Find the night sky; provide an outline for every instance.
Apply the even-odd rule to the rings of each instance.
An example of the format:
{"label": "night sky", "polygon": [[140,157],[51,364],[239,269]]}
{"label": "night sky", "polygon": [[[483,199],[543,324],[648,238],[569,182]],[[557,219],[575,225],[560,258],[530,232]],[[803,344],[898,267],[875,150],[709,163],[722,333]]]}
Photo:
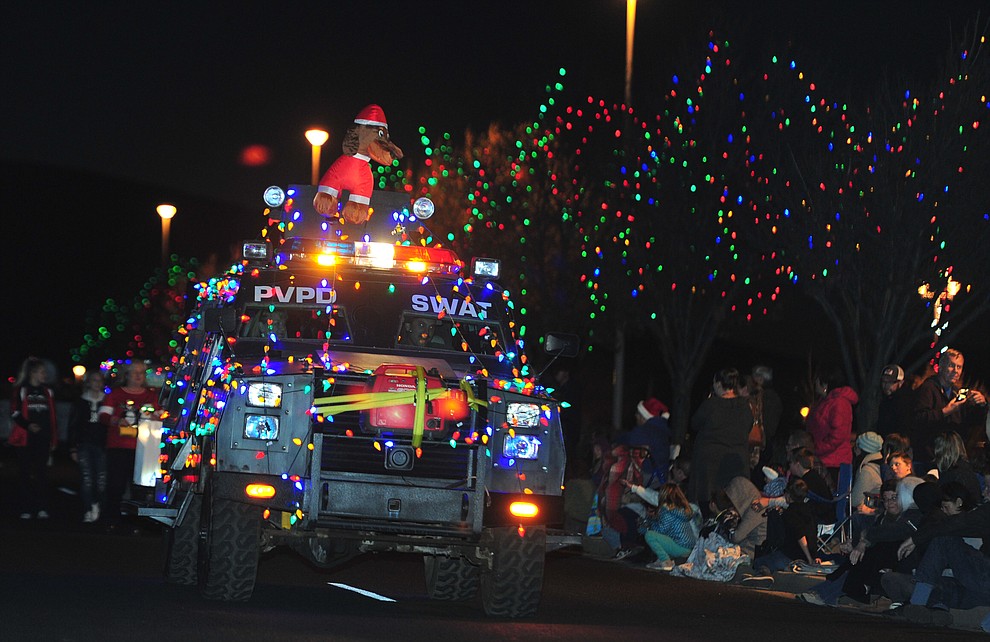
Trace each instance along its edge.
{"label": "night sky", "polygon": [[[107,298],[120,268],[139,272],[156,264],[158,222],[150,199],[179,201],[172,234],[183,239],[182,195],[261,212],[261,192],[267,185],[308,182],[310,157],[303,131],[317,125],[331,130],[320,171],[339,154],[340,136],[360,108],[373,101],[384,107],[393,139],[410,155],[419,152],[419,126],[432,135],[484,128],[492,121],[512,124],[534,118],[546,87],[566,67],[568,88],[612,102],[622,102],[625,58],[625,0],[494,2],[55,2],[22,0],[5,6],[0,52],[6,85],[0,108],[4,130],[0,158],[5,167],[29,166],[54,178],[79,170],[92,183],[86,193],[58,187],[24,194],[13,170],[6,173],[3,218],[6,244],[16,250],[4,259],[4,277],[20,309],[7,326],[8,337],[23,337],[25,344],[3,351],[4,378],[28,353],[47,353],[57,360],[80,342],[72,311],[52,309],[53,292],[85,291],[93,302]],[[789,41],[806,68],[823,70],[842,91],[868,91],[884,76],[928,79],[966,25],[987,2],[837,0],[832,2],[680,2],[639,0],[632,105],[645,110],[662,95],[678,65],[704,55],[707,29],[730,27],[747,44],[784,47]],[[132,262],[120,260],[121,248],[100,246],[106,228],[133,235]],[[246,166],[240,157],[249,146],[263,146],[271,156],[260,166]],[[81,261],[53,278],[52,261],[59,256]],[[148,187],[142,201],[118,186],[128,182]],[[80,220],[94,220],[89,237],[80,240]],[[47,322],[53,331],[37,332]]]}

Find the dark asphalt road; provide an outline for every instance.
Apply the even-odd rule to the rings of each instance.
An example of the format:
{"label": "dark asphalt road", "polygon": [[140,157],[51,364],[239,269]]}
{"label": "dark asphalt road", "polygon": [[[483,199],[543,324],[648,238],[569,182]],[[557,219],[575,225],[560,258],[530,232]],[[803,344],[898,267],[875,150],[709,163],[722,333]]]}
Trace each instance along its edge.
{"label": "dark asphalt road", "polygon": [[[549,554],[542,604],[536,618],[519,622],[485,619],[479,602],[447,603],[427,600],[421,560],[417,556],[393,554],[366,556],[332,572],[313,569],[293,553],[276,551],[263,558],[254,597],[247,603],[231,604],[201,601],[195,590],[166,585],[160,576],[161,540],[159,528],[147,523],[136,537],[109,535],[100,528],[80,524],[74,496],[55,491],[52,504],[52,520],[22,522],[13,514],[11,464],[4,455],[0,483],[0,640],[140,640],[145,639],[220,640],[462,640],[466,639],[573,640],[855,640],[905,636],[928,639],[960,639],[978,635],[956,630],[923,629],[850,610],[816,607],[797,602],[788,595],[667,576],[624,563],[606,563],[567,549]],[[330,582],[368,590],[396,601],[386,602],[334,586]],[[71,469],[65,475],[55,484],[72,489]]]}

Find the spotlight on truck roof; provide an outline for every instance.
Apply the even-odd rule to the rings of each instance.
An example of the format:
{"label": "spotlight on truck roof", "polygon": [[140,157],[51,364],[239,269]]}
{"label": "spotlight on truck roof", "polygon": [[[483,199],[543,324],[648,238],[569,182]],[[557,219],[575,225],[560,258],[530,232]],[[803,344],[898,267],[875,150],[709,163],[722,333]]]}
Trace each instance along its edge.
{"label": "spotlight on truck roof", "polygon": [[419,197],[413,204],[413,214],[419,219],[428,219],[435,213],[435,206],[431,199],[424,197]]}
{"label": "spotlight on truck roof", "polygon": [[498,279],[500,275],[500,261],[496,259],[486,258],[474,258],[472,261],[472,276],[490,279]]}
{"label": "spotlight on truck roof", "polygon": [[264,192],[264,201],[268,207],[273,208],[279,207],[284,203],[286,195],[282,188],[278,186],[269,186]]}
{"label": "spotlight on truck roof", "polygon": [[245,241],[242,246],[242,255],[243,259],[253,262],[268,262],[271,257],[271,245],[266,241],[257,240],[253,241]]}

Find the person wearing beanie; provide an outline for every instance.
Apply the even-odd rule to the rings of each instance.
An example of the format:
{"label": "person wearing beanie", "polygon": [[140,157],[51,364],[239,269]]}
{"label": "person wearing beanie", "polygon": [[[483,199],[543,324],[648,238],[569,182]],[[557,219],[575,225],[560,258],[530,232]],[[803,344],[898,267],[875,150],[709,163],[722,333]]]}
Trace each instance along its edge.
{"label": "person wearing beanie", "polygon": [[637,403],[635,415],[636,426],[630,431],[619,437],[619,443],[632,448],[643,448],[649,451],[642,465],[643,476],[646,487],[655,487],[666,482],[670,463],[670,430],[668,422],[669,414],[668,407],[655,397],[650,397]]}
{"label": "person wearing beanie", "polygon": [[867,501],[869,496],[878,496],[882,482],[881,467],[884,459],[881,451],[883,444],[883,439],[878,433],[870,431],[859,435],[854,445],[854,479],[850,498],[854,510],[853,523],[854,532],[865,527],[872,522],[875,515],[880,511],[881,507]]}

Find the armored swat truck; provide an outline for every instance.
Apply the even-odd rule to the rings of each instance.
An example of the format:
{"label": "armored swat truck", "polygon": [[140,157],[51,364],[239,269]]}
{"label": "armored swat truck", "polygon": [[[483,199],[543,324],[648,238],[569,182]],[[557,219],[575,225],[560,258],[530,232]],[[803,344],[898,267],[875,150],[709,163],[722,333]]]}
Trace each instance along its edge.
{"label": "armored swat truck", "polygon": [[[499,261],[478,258],[466,266],[453,251],[427,243],[432,202],[379,191],[373,197],[370,222],[357,226],[315,213],[311,185],[267,190],[269,228],[264,239],[244,244],[243,259],[225,275],[200,284],[161,398],[165,416],[155,500],[138,513],[166,524],[165,578],[171,582],[198,586],[205,598],[246,601],[252,594],[261,553],[288,545],[319,566],[331,567],[368,552],[397,551],[423,555],[429,597],[442,600],[466,600],[479,593],[487,615],[519,618],[534,614],[541,596],[547,526],[562,523],[562,484],[565,461],[558,405],[531,376],[508,292],[498,285]],[[543,340],[548,353],[573,356],[577,348],[571,336],[550,334]]]}

